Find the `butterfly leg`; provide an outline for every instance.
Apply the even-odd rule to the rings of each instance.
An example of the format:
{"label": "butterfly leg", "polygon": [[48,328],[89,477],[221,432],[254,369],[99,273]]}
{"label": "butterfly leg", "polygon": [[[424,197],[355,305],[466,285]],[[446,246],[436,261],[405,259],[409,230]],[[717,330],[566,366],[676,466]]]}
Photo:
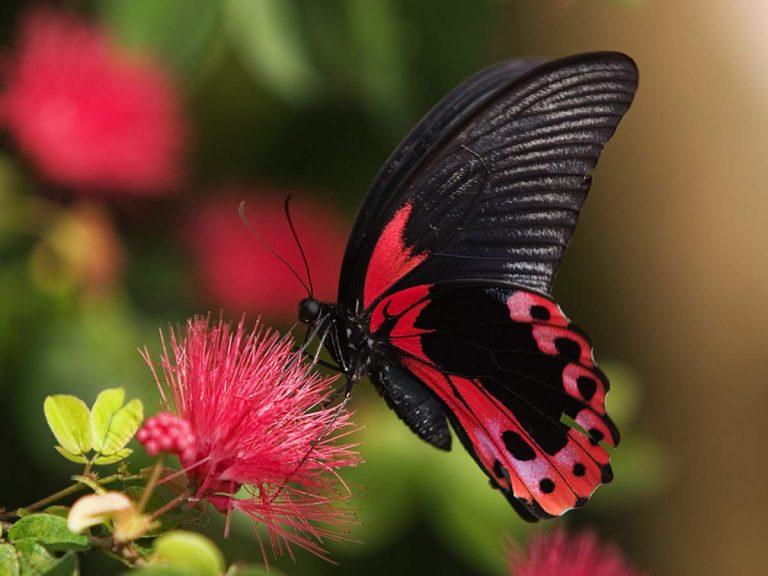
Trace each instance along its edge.
{"label": "butterfly leg", "polygon": [[346,379],[344,386],[337,389],[323,402],[323,409],[333,405],[340,397],[342,404],[346,403],[351,394],[351,391],[356,381],[345,375]]}
{"label": "butterfly leg", "polygon": [[324,326],[327,317],[319,320],[312,326],[305,331],[302,343],[298,350],[304,356],[311,358],[313,364],[321,366],[337,372],[345,372],[344,367],[338,365],[321,359],[319,357],[326,339],[330,330],[330,326],[323,331],[316,351],[312,354],[308,349],[311,341],[319,335]]}

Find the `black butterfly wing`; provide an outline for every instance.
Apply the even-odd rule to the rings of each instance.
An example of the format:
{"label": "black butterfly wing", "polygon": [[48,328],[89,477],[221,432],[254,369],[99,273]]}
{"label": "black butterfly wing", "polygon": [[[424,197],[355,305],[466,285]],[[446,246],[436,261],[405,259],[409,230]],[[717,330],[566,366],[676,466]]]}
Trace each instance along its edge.
{"label": "black butterfly wing", "polygon": [[[375,242],[397,205],[401,203],[403,191],[402,184],[410,174],[417,172],[434,149],[442,143],[447,134],[464,125],[473,112],[506,88],[511,81],[543,62],[533,58],[521,58],[498,63],[470,77],[456,87],[430,110],[395,149],[378,173],[360,207],[346,250],[341,277],[350,279],[361,276],[365,270],[360,264],[370,257],[371,243]],[[345,291],[353,298],[356,294],[358,286],[356,282],[345,282],[340,287],[339,301],[347,302]]]}
{"label": "black butterfly wing", "polygon": [[637,70],[632,60],[619,53],[594,53],[575,56],[533,67],[530,62],[506,62],[476,74],[451,93],[424,118],[384,166],[363,203],[344,256],[338,300],[354,310],[370,309],[376,300],[391,291],[426,282],[472,279],[495,280],[549,292],[587,193],[598,157],[632,100],[637,84]]}
{"label": "black butterfly wing", "polygon": [[[533,519],[557,516],[585,502],[598,485],[613,479],[608,454],[601,442],[614,447],[619,441],[619,433],[605,411],[604,398],[610,384],[594,362],[589,338],[568,320],[556,303],[546,296],[518,287],[461,282],[414,286],[387,296],[374,307],[370,324],[374,337],[385,338],[388,343],[384,363],[403,366],[430,390],[443,405],[443,421],[447,415],[463,444],[497,487],[501,489],[524,517]],[[411,412],[394,407],[414,430],[441,430],[423,404],[410,406]],[[385,388],[385,396],[394,392]]]}
{"label": "black butterfly wing", "polygon": [[522,515],[529,519],[558,515],[584,502],[598,485],[611,479],[608,457],[600,442],[616,445],[619,434],[605,413],[603,400],[609,383],[594,364],[588,338],[565,318],[547,294],[576,224],[599,154],[631,102],[637,85],[637,68],[628,57],[612,52],[576,56],[534,67],[530,64],[506,63],[481,72],[457,88],[420,123],[383,168],[364,201],[345,254],[338,301],[361,316],[378,345],[379,356],[371,366],[371,376],[393,407],[415,432],[438,447],[448,448],[446,416],[471,454]]}

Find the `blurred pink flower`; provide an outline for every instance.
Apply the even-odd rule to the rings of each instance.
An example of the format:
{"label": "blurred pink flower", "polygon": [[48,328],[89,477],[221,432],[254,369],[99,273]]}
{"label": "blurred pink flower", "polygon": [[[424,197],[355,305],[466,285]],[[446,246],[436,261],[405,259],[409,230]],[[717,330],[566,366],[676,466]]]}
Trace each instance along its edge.
{"label": "blurred pink flower", "polygon": [[19,146],[51,181],[74,189],[78,192],[100,193],[120,192],[144,195],[167,193],[181,182],[181,161],[185,146],[186,129],[175,90],[168,76],[152,61],[120,52],[103,30],[67,15],[48,10],[32,10],[21,20],[14,54],[8,58],[4,93],[0,95],[0,120],[13,135]]}
{"label": "blurred pink flower", "polygon": [[[292,264],[303,279],[305,272],[283,211],[285,192],[274,191],[259,195],[246,188],[229,188],[194,208],[187,218],[184,227],[186,242],[191,250],[198,282],[211,305],[235,312],[254,312],[276,320],[291,322],[296,320],[298,302],[308,295],[298,281],[277,258],[263,247],[240,220],[237,206],[245,199],[247,217],[258,232],[274,249]],[[308,259],[316,296],[320,300],[335,301],[339,272],[349,226],[342,217],[326,205],[311,200],[305,196],[294,196],[291,205],[292,217]]]}
{"label": "blurred pink flower", "polygon": [[640,572],[626,564],[619,549],[613,545],[601,543],[596,534],[587,531],[570,537],[562,530],[556,530],[551,533],[540,533],[530,538],[525,554],[515,550],[510,554],[510,571],[513,576],[640,576]]}
{"label": "blurred pink flower", "polygon": [[156,373],[148,352],[144,350],[144,358],[152,369],[166,410],[174,413],[189,424],[191,446],[185,441],[184,449],[176,452],[196,498],[206,501],[223,513],[239,510],[266,527],[274,553],[291,552],[291,542],[323,556],[323,539],[343,540],[352,518],[350,510],[336,504],[350,496],[337,474],[340,468],[358,464],[361,460],[352,445],[337,442],[353,430],[349,413],[337,407],[323,407],[333,391],[332,384],[335,378],[321,378],[293,347],[293,340],[258,326],[247,334],[242,320],[235,328],[221,320],[212,324],[209,318],[197,317],[187,322],[186,331],[170,330],[160,358],[162,376]]}

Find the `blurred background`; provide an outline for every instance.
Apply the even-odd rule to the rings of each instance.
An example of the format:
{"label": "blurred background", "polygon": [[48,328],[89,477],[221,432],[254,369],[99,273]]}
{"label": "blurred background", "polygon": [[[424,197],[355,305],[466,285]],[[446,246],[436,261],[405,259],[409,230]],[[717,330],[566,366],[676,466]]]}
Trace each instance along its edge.
{"label": "blurred background", "polygon": [[[616,478],[585,507],[549,525],[590,526],[619,544],[634,564],[654,575],[762,574],[768,533],[764,431],[768,401],[763,329],[768,316],[767,203],[762,165],[768,146],[768,53],[763,44],[768,7],[761,1],[678,0],[672,4],[641,0],[419,0],[232,0],[194,4],[178,0],[71,1],[45,4],[6,0],[0,6],[0,433],[0,506],[17,508],[62,487],[78,468],[55,456],[41,409],[46,394],[70,392],[92,402],[99,389],[122,385],[154,411],[155,385],[135,349],[159,347],[157,329],[210,310],[234,319],[244,314],[287,329],[303,289],[246,231],[235,210],[243,199],[254,226],[287,258],[299,262],[281,211],[285,194],[293,192],[296,226],[305,243],[319,297],[333,300],[341,255],[357,204],[388,154],[431,105],[462,79],[494,61],[520,55],[556,57],[589,50],[621,50],[636,59],[642,76],[636,101],[603,155],[581,221],[554,292],[572,319],[588,330],[613,385],[607,401],[624,437],[614,457]],[[349,542],[331,547],[337,567],[298,551],[296,560],[275,563],[288,574],[505,574],[505,546],[531,533],[461,450],[445,455],[416,440],[367,385],[359,385],[354,400],[366,464],[344,476],[356,489],[360,521]],[[227,560],[259,561],[261,554],[244,521],[224,544]],[[116,574],[120,566],[86,558],[83,574]],[[223,523],[213,516],[204,531],[220,536]]]}

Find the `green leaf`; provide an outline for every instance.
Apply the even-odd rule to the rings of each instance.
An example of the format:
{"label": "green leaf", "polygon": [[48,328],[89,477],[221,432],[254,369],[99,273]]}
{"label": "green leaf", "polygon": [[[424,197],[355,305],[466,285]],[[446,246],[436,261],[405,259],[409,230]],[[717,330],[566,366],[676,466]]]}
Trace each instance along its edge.
{"label": "green leaf", "polygon": [[300,101],[317,91],[319,80],[318,74],[312,64],[300,24],[299,14],[294,4],[285,0],[232,0],[226,4],[228,29],[234,44],[249,71],[282,97],[293,102]]}
{"label": "green leaf", "polygon": [[113,454],[106,456],[98,456],[93,459],[92,462],[97,465],[106,465],[121,461],[131,454],[133,450],[129,448],[125,448]]}
{"label": "green leaf", "polygon": [[90,413],[85,403],[77,397],[69,395],[53,395],[46,398],[44,404],[44,411],[48,425],[62,448],[71,454],[83,455],[91,449],[91,432]]}
{"label": "green leaf", "polygon": [[[117,455],[133,437],[138,429],[143,419],[143,406],[140,400],[134,399],[115,412],[109,423],[108,427],[105,433],[104,441],[99,455],[106,456]],[[123,459],[126,455],[118,459]]]}
{"label": "green leaf", "polygon": [[0,576],[19,576],[20,569],[15,548],[11,544],[5,543],[0,543]]}
{"label": "green leaf", "polygon": [[225,570],[225,563],[221,552],[211,540],[199,534],[185,531],[172,531],[157,538],[155,545],[155,551],[150,561],[154,564],[168,565],[181,569],[190,576],[218,576]]}
{"label": "green leaf", "polygon": [[75,553],[69,552],[60,558],[49,568],[44,572],[44,576],[76,576],[79,574],[77,557]]}
{"label": "green leaf", "polygon": [[81,463],[83,464],[88,462],[88,459],[84,456],[74,454],[66,450],[60,446],[54,446],[54,449],[58,452],[65,458],[73,462],[77,463]]}
{"label": "green leaf", "polygon": [[45,574],[57,564],[57,559],[48,552],[47,549],[33,539],[23,539],[16,542],[14,545],[17,551],[20,571],[20,576],[37,576]]}
{"label": "green leaf", "polygon": [[70,550],[81,551],[91,548],[88,536],[73,533],[67,527],[67,520],[63,518],[49,514],[40,513],[30,515],[19,520],[12,526],[8,533],[9,542],[17,542],[30,539],[46,546],[47,549],[54,551],[66,551]]}
{"label": "green leaf", "polygon": [[123,406],[125,397],[125,390],[122,388],[114,388],[105,390],[99,393],[91,409],[90,413],[92,436],[92,448],[97,452],[101,452],[103,448],[105,440],[109,432],[113,418],[118,410]]}
{"label": "green leaf", "polygon": [[68,506],[58,505],[53,505],[44,509],[43,512],[49,514],[67,519],[70,509]]}

